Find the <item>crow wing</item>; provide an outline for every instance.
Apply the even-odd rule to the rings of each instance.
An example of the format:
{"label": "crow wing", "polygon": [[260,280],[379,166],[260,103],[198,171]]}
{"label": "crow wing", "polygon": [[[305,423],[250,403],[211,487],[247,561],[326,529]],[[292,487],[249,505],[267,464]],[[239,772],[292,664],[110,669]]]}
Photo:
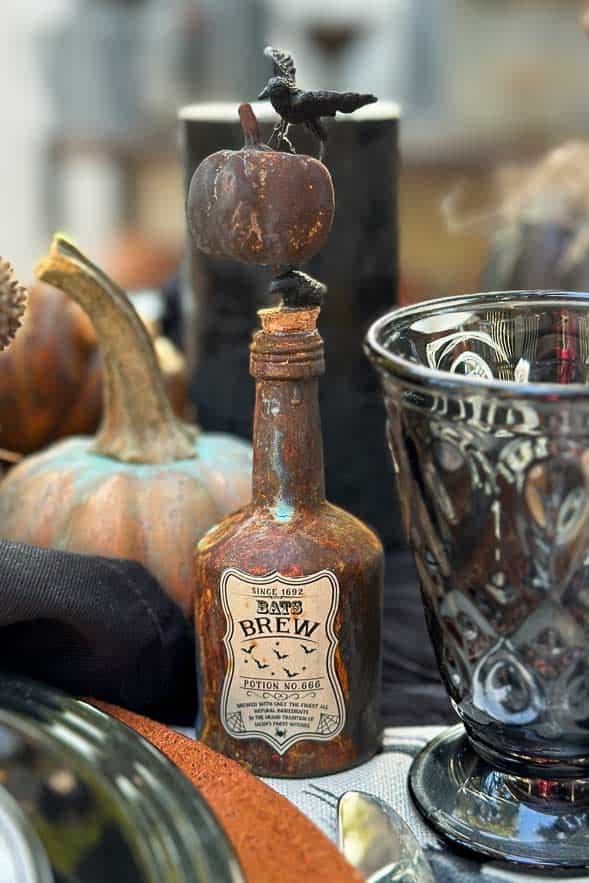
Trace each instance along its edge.
{"label": "crow wing", "polygon": [[291,55],[287,52],[283,50],[267,46],[264,50],[264,55],[272,60],[275,66],[275,72],[279,75],[283,77],[293,86],[295,85],[296,69],[294,61]]}
{"label": "crow wing", "polygon": [[372,103],[377,100],[374,96],[348,92],[324,91],[300,92],[294,100],[293,105],[297,112],[307,119],[315,117],[333,117],[338,112],[351,113],[368,103]]}

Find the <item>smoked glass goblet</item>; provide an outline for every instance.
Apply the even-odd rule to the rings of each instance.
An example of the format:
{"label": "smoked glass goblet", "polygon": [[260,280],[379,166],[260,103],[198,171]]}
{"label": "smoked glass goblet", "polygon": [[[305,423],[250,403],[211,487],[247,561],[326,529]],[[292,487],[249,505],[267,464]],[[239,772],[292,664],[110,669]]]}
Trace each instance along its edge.
{"label": "smoked glass goblet", "polygon": [[388,420],[387,431],[396,473],[405,529],[419,573],[428,626],[448,695],[463,724],[446,732],[427,746],[412,766],[410,780],[413,796],[428,821],[450,840],[484,854],[540,867],[589,867],[589,294],[536,291],[486,294],[442,299],[396,310],[373,324],[365,346],[381,377]]}

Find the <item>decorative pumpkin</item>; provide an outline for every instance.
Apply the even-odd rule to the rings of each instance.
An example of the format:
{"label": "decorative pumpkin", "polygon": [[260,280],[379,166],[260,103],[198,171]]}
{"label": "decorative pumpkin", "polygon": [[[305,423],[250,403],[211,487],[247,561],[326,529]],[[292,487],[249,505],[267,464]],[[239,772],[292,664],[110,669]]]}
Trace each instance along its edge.
{"label": "decorative pumpkin", "polygon": [[[42,282],[37,282],[31,286],[22,328],[14,343],[6,352],[0,353],[0,446],[21,453],[34,452],[63,437],[96,432],[102,411],[102,382],[100,353],[94,329],[84,312],[64,293]],[[188,381],[184,359],[166,338],[157,336],[156,349],[174,410],[181,415],[186,414]]]}
{"label": "decorative pumpkin", "polygon": [[104,406],[103,422],[96,437],[76,437],[56,444],[18,464],[0,485],[0,536],[40,546],[138,560],[146,566],[188,615],[191,609],[194,544],[214,523],[249,500],[251,489],[251,449],[246,443],[222,434],[203,434],[175,416],[169,403],[151,339],[125,293],[63,237],[56,237],[50,252],[37,269],[38,278],[66,292],[87,312],[97,334],[103,358]]}
{"label": "decorative pumpkin", "polygon": [[187,217],[194,244],[204,252],[215,256],[248,263],[290,266],[299,266],[310,260],[325,245],[332,225],[335,207],[333,183],[328,170],[322,163],[312,157],[275,151],[261,142],[256,118],[250,105],[239,106],[239,114],[245,141],[244,147],[240,151],[222,150],[205,158],[195,171],[191,181],[187,203]]}
{"label": "decorative pumpkin", "polygon": [[31,286],[22,328],[12,347],[0,354],[0,446],[23,453],[38,450],[58,438],[76,433],[91,433],[97,428],[101,407],[101,389],[99,367],[99,354],[93,329],[87,318],[65,294],[45,284],[37,283]]}

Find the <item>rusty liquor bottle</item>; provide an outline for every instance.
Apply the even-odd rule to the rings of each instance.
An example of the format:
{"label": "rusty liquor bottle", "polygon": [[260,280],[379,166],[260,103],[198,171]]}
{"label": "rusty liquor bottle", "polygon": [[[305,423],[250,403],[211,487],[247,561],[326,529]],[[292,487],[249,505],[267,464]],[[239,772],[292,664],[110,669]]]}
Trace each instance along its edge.
{"label": "rusty liquor bottle", "polygon": [[263,328],[254,335],[249,366],[256,383],[252,504],[222,521],[198,545],[195,622],[198,636],[201,683],[201,711],[196,731],[207,745],[243,763],[258,775],[301,777],[331,773],[359,764],[377,751],[381,733],[379,711],[383,569],[383,551],[378,537],[355,517],[326,502],[317,379],[324,373],[324,347],[316,326],[319,308],[275,308],[259,312]]}

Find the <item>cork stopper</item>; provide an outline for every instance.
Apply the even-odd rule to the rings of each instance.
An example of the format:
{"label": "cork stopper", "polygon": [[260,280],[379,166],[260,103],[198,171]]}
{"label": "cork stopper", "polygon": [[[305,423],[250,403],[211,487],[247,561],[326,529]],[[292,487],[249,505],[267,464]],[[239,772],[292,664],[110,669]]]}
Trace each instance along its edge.
{"label": "cork stopper", "polygon": [[323,374],[325,369],[323,341],[316,327],[320,308],[315,306],[301,309],[290,309],[283,306],[261,309],[258,313],[262,327],[254,335],[250,350],[250,372],[256,378],[292,380],[307,378]]}
{"label": "cork stopper", "polygon": [[258,313],[263,331],[268,334],[310,333],[316,330],[318,317],[320,313],[320,307],[313,307],[297,309],[290,309],[278,306],[259,310]]}

